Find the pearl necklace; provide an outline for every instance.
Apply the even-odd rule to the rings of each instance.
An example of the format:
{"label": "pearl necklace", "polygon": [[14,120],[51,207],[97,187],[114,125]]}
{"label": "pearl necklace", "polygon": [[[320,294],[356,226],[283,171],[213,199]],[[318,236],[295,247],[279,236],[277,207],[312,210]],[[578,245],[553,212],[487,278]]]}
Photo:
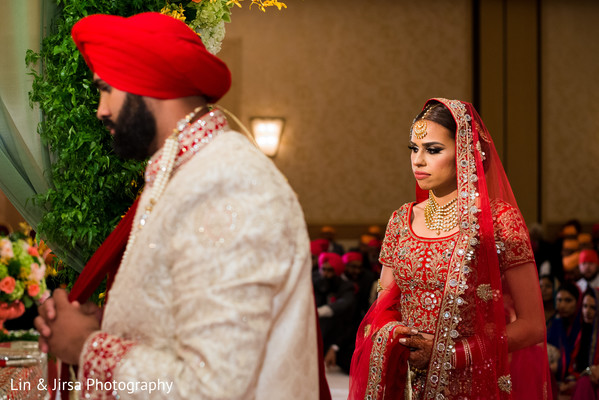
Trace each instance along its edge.
{"label": "pearl necklace", "polygon": [[437,235],[440,235],[441,231],[448,232],[454,229],[458,224],[457,197],[452,200],[448,203],[442,206],[439,205],[431,191],[429,191],[429,198],[424,208],[425,224],[429,230],[436,231]]}
{"label": "pearl necklace", "polygon": [[152,186],[148,201],[146,206],[137,225],[132,228],[121,263],[124,265],[127,259],[128,254],[134,243],[138,232],[144,227],[155,205],[163,194],[172,172],[179,150],[179,135],[189,126],[191,121],[204,107],[196,107],[193,111],[177,122],[172,134],[166,139],[162,151],[162,155],[159,161],[159,168]]}

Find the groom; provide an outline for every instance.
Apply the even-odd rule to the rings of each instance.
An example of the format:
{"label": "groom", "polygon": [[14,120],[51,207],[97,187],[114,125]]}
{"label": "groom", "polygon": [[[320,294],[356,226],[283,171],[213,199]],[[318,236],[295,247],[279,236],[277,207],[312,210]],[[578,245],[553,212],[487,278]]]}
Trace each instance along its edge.
{"label": "groom", "polygon": [[84,18],[73,27],[72,36],[92,72],[101,96],[97,114],[112,134],[116,154],[141,160],[150,157],[145,175],[146,183],[137,208],[129,241],[100,322],[97,308],[68,302],[66,292],[58,290],[41,308],[35,323],[41,334],[40,346],[67,363],[79,365],[78,387],[85,398],[148,398],[153,397],[219,399],[263,399],[286,398],[313,400],[319,397],[315,306],[311,287],[309,243],[302,210],[286,179],[263,154],[242,135],[229,129],[225,115],[207,105],[218,101],[230,88],[230,74],[224,62],[207,52],[198,36],[182,22],[160,14],[146,13],[126,18],[98,14]]}

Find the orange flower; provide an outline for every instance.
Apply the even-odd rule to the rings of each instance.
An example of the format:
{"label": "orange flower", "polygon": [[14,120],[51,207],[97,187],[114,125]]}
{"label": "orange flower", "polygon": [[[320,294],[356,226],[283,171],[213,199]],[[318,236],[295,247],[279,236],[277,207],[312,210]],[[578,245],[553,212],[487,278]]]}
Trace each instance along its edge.
{"label": "orange flower", "polygon": [[6,292],[4,293],[10,294],[14,291],[15,287],[15,280],[13,277],[7,276],[0,281],[0,290]]}
{"label": "orange flower", "polygon": [[34,297],[38,295],[40,290],[40,288],[38,284],[32,284],[27,287],[27,292],[30,297]]}
{"label": "orange flower", "polygon": [[38,257],[39,255],[38,249],[36,247],[30,246],[28,249],[28,254],[35,257]]}
{"label": "orange flower", "polygon": [[199,3],[203,0],[191,0],[195,3]]}

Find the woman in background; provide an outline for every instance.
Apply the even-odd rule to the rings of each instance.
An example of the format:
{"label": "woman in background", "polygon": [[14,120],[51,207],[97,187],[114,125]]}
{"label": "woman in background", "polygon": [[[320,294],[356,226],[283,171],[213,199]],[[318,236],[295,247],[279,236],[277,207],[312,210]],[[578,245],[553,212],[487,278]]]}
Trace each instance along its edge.
{"label": "woman in background", "polygon": [[557,381],[561,383],[565,382],[568,374],[568,369],[571,362],[571,356],[578,336],[581,328],[581,300],[580,292],[576,284],[569,282],[564,282],[559,287],[556,294],[556,306],[557,314],[548,325],[547,334],[547,343],[559,350],[560,356],[557,369],[555,376]]}
{"label": "woman in background", "polygon": [[543,345],[545,334],[544,316],[537,272],[526,226],[521,216],[489,133],[471,104],[456,100],[430,99],[414,121],[410,134],[409,146],[413,173],[418,182],[417,202],[405,204],[392,214],[388,225],[380,257],[382,266],[379,297],[366,316],[358,332],[350,379],[350,399],[508,399],[513,398],[544,399],[549,397],[547,356]]}
{"label": "woman in background", "polygon": [[592,387],[591,375],[599,363],[599,353],[597,350],[597,344],[599,329],[599,316],[597,313],[597,308],[599,297],[599,293],[597,289],[589,288],[583,293],[581,312],[582,319],[580,332],[577,337],[571,357],[571,362],[569,370],[569,374],[560,388],[560,392],[567,395],[577,393],[579,399],[595,399],[596,391]]}

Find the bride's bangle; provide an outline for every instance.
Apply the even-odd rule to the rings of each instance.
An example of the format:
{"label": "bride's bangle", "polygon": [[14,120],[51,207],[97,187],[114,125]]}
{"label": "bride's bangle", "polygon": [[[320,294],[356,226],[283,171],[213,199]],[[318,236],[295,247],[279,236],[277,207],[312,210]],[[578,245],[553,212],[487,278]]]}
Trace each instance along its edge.
{"label": "bride's bangle", "polygon": [[380,292],[385,290],[387,289],[383,287],[381,283],[381,281],[382,280],[378,279],[377,284],[377,293],[381,293]]}
{"label": "bride's bangle", "polygon": [[452,356],[452,365],[458,369],[467,367],[476,364],[480,364],[486,357],[487,347],[485,344],[485,340],[478,335],[469,337],[468,339],[463,339],[455,343],[455,351]]}

